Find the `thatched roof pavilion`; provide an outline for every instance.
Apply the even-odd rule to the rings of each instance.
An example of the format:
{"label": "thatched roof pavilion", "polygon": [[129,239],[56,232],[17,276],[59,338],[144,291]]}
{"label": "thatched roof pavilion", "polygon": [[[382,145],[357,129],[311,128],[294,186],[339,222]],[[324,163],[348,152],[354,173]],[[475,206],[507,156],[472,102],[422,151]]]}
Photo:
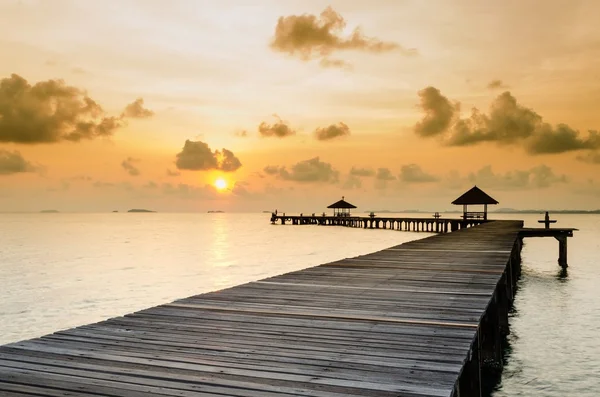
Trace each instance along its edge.
{"label": "thatched roof pavilion", "polygon": [[[479,188],[475,184],[475,186],[452,202],[452,204],[457,205],[463,205],[463,219],[484,218],[482,219],[487,220],[487,205],[495,205],[499,202],[493,198]],[[483,212],[478,212],[468,211],[468,205],[483,205],[484,209]]]}
{"label": "thatched roof pavilion", "polygon": [[327,208],[334,209],[334,216],[350,216],[350,209],[354,209],[357,208],[357,207],[350,203],[346,201],[345,202],[345,198],[343,195],[342,199],[328,206]]}

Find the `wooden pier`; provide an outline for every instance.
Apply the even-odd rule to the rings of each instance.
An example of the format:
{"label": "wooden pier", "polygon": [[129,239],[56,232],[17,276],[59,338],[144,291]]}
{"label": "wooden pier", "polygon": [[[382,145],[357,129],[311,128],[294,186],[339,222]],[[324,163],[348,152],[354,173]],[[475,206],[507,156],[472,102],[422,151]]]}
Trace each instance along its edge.
{"label": "wooden pier", "polygon": [[277,214],[273,213],[271,217],[271,223],[276,224],[309,225],[340,226],[375,229],[389,229],[405,231],[445,233],[452,232],[464,228],[476,226],[486,222],[483,218],[460,219],[444,218],[439,217],[433,218],[396,217],[384,216],[329,216],[324,214],[320,215],[293,215]]}
{"label": "wooden pier", "polygon": [[403,244],[370,254],[313,267],[215,292],[195,296],[127,315],[0,347],[0,395],[4,397],[42,396],[213,396],[265,397],[294,396],[331,397],[358,396],[405,397],[481,397],[481,371],[487,369],[499,370],[502,366],[501,341],[508,332],[508,314],[520,271],[521,221],[493,221]]}

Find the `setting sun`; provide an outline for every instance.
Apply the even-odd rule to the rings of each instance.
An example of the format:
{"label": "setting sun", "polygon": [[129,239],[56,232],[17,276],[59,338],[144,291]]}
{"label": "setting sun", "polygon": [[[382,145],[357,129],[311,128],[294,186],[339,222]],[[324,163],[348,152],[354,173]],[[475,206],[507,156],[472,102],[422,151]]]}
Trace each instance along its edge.
{"label": "setting sun", "polygon": [[217,178],[214,183],[214,185],[218,190],[222,190],[226,189],[228,184],[226,180],[223,178]]}

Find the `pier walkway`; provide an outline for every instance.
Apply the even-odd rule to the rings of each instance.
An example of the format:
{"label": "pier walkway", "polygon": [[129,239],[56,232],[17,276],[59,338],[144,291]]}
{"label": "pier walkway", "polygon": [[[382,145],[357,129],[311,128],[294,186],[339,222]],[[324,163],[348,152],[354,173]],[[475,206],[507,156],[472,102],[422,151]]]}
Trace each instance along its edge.
{"label": "pier walkway", "polygon": [[481,368],[502,366],[500,338],[508,332],[508,312],[520,267],[520,221],[493,221],[474,227],[410,242],[377,252],[309,268],[215,292],[195,296],[127,315],[0,347],[0,395],[4,397],[42,396],[225,396],[264,397],[297,396],[330,397],[359,396],[403,397],[448,396],[480,396]]}

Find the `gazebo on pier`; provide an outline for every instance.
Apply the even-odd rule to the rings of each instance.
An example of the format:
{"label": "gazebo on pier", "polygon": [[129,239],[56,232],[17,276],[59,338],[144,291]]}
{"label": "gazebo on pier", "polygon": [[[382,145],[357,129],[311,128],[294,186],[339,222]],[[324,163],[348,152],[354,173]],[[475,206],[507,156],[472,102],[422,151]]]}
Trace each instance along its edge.
{"label": "gazebo on pier", "polygon": [[333,216],[340,217],[346,217],[350,216],[350,209],[353,209],[358,208],[352,204],[348,203],[344,198],[345,198],[343,195],[342,199],[328,206],[327,208],[334,209],[334,211]]}
{"label": "gazebo on pier", "polygon": [[[472,219],[480,219],[487,220],[487,205],[496,205],[498,202],[475,185],[475,186],[451,203],[455,205],[463,205],[463,220]],[[468,211],[468,205],[483,205],[483,212]]]}

